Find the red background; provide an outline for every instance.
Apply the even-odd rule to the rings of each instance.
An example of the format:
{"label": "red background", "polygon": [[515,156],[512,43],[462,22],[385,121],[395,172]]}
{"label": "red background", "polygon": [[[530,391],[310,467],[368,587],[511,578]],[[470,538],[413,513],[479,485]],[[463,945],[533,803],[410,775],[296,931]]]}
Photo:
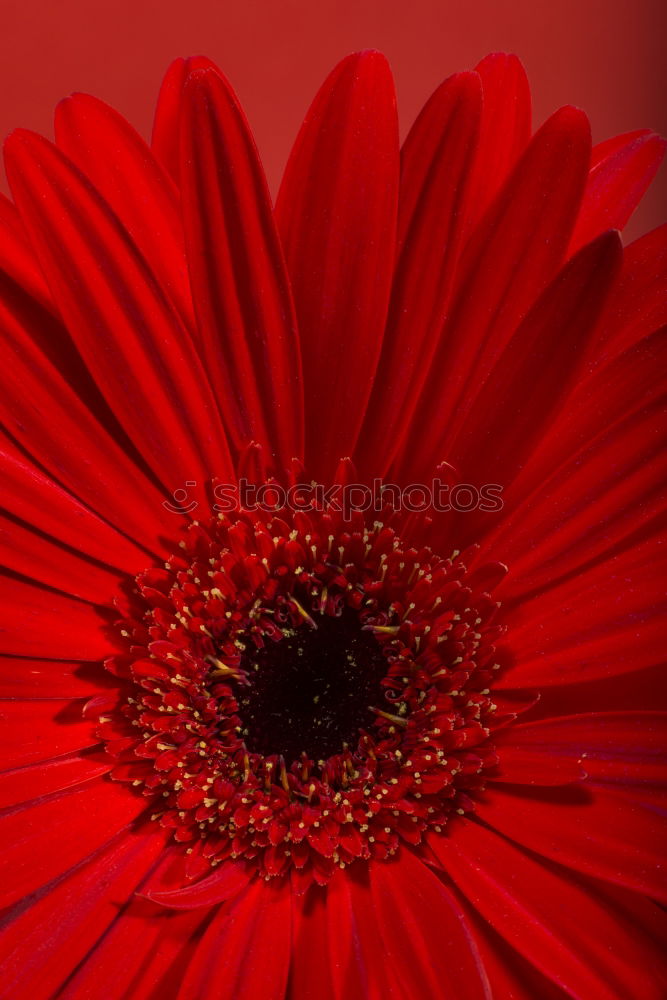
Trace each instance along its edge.
{"label": "red background", "polygon": [[[176,55],[207,54],[219,63],[237,89],[253,126],[273,190],[302,116],[318,84],[338,59],[355,48],[379,48],[389,57],[396,79],[403,132],[433,88],[450,72],[469,67],[490,50],[514,50],[525,62],[533,88],[536,124],[561,103],[574,103],[584,108],[591,118],[595,140],[638,127],[650,127],[667,134],[667,4],[660,0],[406,0],[189,0],[0,0],[0,133],[19,125],[50,135],[52,108],[59,98],[76,89],[95,93],[122,111],[146,136],[149,132],[155,95],[164,68]],[[631,226],[635,234],[666,219],[667,173],[664,168]]]}

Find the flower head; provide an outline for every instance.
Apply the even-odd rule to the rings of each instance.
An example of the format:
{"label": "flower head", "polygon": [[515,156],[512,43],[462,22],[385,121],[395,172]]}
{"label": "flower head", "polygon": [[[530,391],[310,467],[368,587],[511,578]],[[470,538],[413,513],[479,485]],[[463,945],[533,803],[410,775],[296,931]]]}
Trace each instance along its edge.
{"label": "flower head", "polygon": [[593,147],[584,113],[562,108],[531,136],[529,90],[518,59],[498,54],[445,81],[423,109],[399,152],[393,84],[384,57],[368,51],[342,61],[317,95],[294,146],[274,209],[244,114],[223,74],[206,59],[178,60],[164,78],[151,148],[114,111],[93,98],[75,94],[57,108],[55,144],[21,130],[6,141],[6,163],[13,199],[0,205],[0,316],[5,362],[0,373],[4,624],[0,682],[6,721],[2,764],[4,928],[0,941],[9,996],[231,998],[555,998],[660,1000],[666,981],[657,936],[664,932],[661,833],[664,714],[655,703],[659,682],[664,520],[663,457],[667,233],[664,227],[623,248],[619,234],[660,163],[664,143],[644,130]]}
{"label": "flower head", "polygon": [[377,521],[369,529],[360,515],[345,525],[332,515],[271,517],[263,523],[246,512],[236,520],[190,525],[183,546],[165,565],[140,576],[138,610],[122,624],[128,649],[108,663],[112,672],[130,682],[120,704],[114,701],[98,732],[119,762],[110,777],[131,782],[160,805],[154,817],[188,847],[190,873],[237,857],[267,879],[291,871],[322,885],[355,860],[389,859],[403,843],[420,845],[427,830],[441,832],[451,815],[471,807],[470,793],[498,760],[488,737],[498,721],[488,688],[499,665],[494,644],[503,629],[493,622],[498,605],[485,593],[498,568],[469,574],[459,552],[446,560],[403,544],[393,528]]}

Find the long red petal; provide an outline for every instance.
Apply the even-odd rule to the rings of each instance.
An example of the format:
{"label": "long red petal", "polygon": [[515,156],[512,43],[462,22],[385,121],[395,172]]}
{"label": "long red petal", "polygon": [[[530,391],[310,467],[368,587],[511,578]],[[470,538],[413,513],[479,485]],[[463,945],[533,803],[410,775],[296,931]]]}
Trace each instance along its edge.
{"label": "long red petal", "polygon": [[145,902],[136,897],[118,915],[101,938],[90,949],[84,960],[76,968],[59,996],[60,1000],[78,1000],[95,997],[103,983],[104,1000],[127,1000],[130,996],[142,1000],[159,997],[159,1000],[174,1000],[181,978],[210,914],[202,910],[186,912],[170,911],[149,912]]}
{"label": "long red petal", "polygon": [[[561,786],[580,781],[584,773],[583,767],[578,764],[576,757],[572,758],[562,756],[554,757],[538,746],[532,747],[515,746],[512,742],[504,741],[499,752],[500,760],[497,771],[490,778],[495,782],[534,786]],[[513,733],[517,725],[512,725],[509,730]],[[500,730],[499,736],[504,734],[505,730]],[[498,742],[494,733],[494,745]]]}
{"label": "long red petal", "polygon": [[199,70],[190,75],[184,87],[182,118],[182,195],[189,264],[203,357],[212,382],[228,434],[237,451],[241,451],[250,439],[258,442],[275,454],[280,471],[304,451],[300,353],[291,294],[263,171],[246,119],[229,84],[214,70]]}
{"label": "long red petal", "polygon": [[651,1000],[661,1000],[666,983],[663,973],[655,968],[656,954],[649,944],[632,934],[632,925],[622,921],[620,914],[610,913],[602,901],[596,898],[594,885],[589,883],[584,888],[572,874],[568,876],[547,862],[539,863],[498,835],[475,822],[466,821],[449,835],[429,838],[430,846],[455,884],[482,915],[501,935],[545,975],[560,985],[572,996],[610,1000],[638,996]]}
{"label": "long red petal", "polygon": [[625,784],[660,783],[667,767],[667,748],[664,743],[667,732],[667,713],[654,711],[617,711],[613,712],[599,712],[542,719],[538,721],[513,726],[494,738],[499,747],[512,746],[516,751],[525,750],[531,753],[539,753],[550,759],[580,761],[592,780]]}
{"label": "long red petal", "polygon": [[563,270],[538,301],[500,356],[481,388],[469,394],[468,406],[462,405],[448,436],[451,441],[457,423],[461,430],[445,453],[467,481],[509,484],[570,387],[579,368],[586,345],[621,262],[621,243],[614,232],[603,236],[580,252]]}
{"label": "long red petal", "polygon": [[[507,543],[501,542],[497,531],[488,548],[497,555],[499,549],[512,566],[511,601],[517,603],[547,587],[551,587],[583,568],[587,569],[650,537],[659,539],[667,503],[662,488],[667,468],[666,455],[656,451],[656,444],[665,426],[663,402],[646,413],[634,416],[620,428],[614,428],[581,453],[575,452],[565,466],[543,484],[543,496],[538,491],[517,506],[507,519],[504,532]],[[517,483],[513,496],[520,491]],[[635,518],[627,516],[632,510]]]}
{"label": "long red petal", "polygon": [[393,83],[385,58],[374,52],[366,52],[343,59],[325,82],[309,110],[289,160],[276,205],[276,215],[284,246],[297,311],[304,369],[307,467],[317,478],[330,480],[339,459],[351,454],[360,429],[378,361],[389,300],[394,262],[399,170],[398,132]]}
{"label": "long red petal", "polygon": [[21,657],[2,655],[0,659],[0,697],[15,699],[69,699],[91,697],[107,684],[111,686],[113,680],[100,663],[92,663]]}
{"label": "long red petal", "polygon": [[540,687],[578,682],[639,670],[665,661],[660,633],[667,604],[664,593],[665,547],[649,539],[519,604],[512,614],[512,648],[516,663],[497,682],[498,687]]}
{"label": "long red petal", "polygon": [[608,362],[651,333],[667,325],[667,223],[635,241],[625,248],[622,273],[615,289],[600,320],[598,353]]}
{"label": "long red petal", "polygon": [[367,871],[357,872],[354,878],[351,871],[336,872],[327,887],[326,906],[328,918],[328,944],[332,991],[335,1000],[379,1000],[395,994],[397,1000],[411,1000],[410,995],[406,995],[401,982],[394,977],[387,965],[385,947],[379,930]]}
{"label": "long red petal", "polygon": [[483,109],[479,147],[472,183],[472,193],[466,226],[470,230],[479,222],[510,174],[529,142],[531,133],[531,98],[528,80],[520,60],[514,54],[492,53],[480,61],[475,70],[481,80],[483,91]]}
{"label": "long red petal", "polygon": [[219,428],[214,400],[189,338],[158,287],[148,267],[118,220],[78,171],[53,145],[33,133],[14,131],[5,144],[7,172],[18,205],[61,312],[87,366],[125,430],[156,475],[171,492],[191,479],[203,483],[209,476],[231,472],[226,443]]}
{"label": "long red petal", "polygon": [[178,1000],[198,1000],[204,995],[213,995],[220,1000],[255,1000],[260,997],[270,1000],[283,1000],[287,983],[290,954],[291,922],[291,904],[289,883],[269,885],[257,879],[239,896],[219,910],[203,937],[189,965],[178,993]]}
{"label": "long red petal", "polygon": [[[25,767],[16,768],[0,774],[0,800],[5,808],[9,808],[27,803],[53,793],[58,793],[90,781],[107,773],[113,765],[113,761],[101,750],[84,750],[75,752],[53,759],[41,761]],[[57,745],[48,752],[59,753],[60,749]]]}
{"label": "long red petal", "polygon": [[421,401],[406,432],[403,456],[396,462],[399,476],[412,479],[436,468],[447,454],[442,450],[454,417],[458,415],[461,396],[485,380],[513,333],[561,264],[583,193],[590,153],[590,130],[586,117],[574,108],[563,108],[549,119],[535,135],[466,248],[457,293]]}
{"label": "long red petal", "polygon": [[109,655],[113,650],[109,629],[113,616],[105,615],[91,605],[5,575],[0,575],[0,637],[3,653],[16,655],[61,659],[99,660]]}
{"label": "long red petal", "polygon": [[414,124],[402,148],[398,227],[397,263],[388,318],[377,374],[354,461],[363,474],[384,474],[402,435],[402,427],[415,409],[438,342],[455,277],[468,210],[471,171],[477,149],[482,102],[481,84],[475,73],[461,73],[446,80],[430,99]]}
{"label": "long red petal", "polygon": [[516,842],[561,864],[599,879],[610,881],[663,901],[667,901],[667,880],[664,873],[667,859],[662,843],[663,818],[625,797],[621,791],[586,785],[574,788],[541,790],[532,794],[524,789],[515,793],[511,788],[494,786],[487,794],[477,810],[480,818]]}
{"label": "long red petal", "polygon": [[118,593],[120,584],[126,579],[125,575],[97,565],[73,551],[49,540],[19,522],[0,513],[0,564],[5,568],[26,578],[94,604],[110,603]]}
{"label": "long red petal", "polygon": [[0,770],[5,771],[95,745],[99,740],[90,721],[85,721],[82,715],[83,703],[56,700],[34,701],[9,701],[0,701]]}
{"label": "long red petal", "polygon": [[45,534],[100,562],[136,574],[146,567],[148,557],[145,552],[97,516],[23,457],[4,435],[0,435],[0,473],[3,483],[2,506],[14,517],[21,518]]}
{"label": "long red petal", "polygon": [[174,60],[168,68],[162,82],[156,105],[151,141],[152,151],[164,168],[176,183],[180,184],[180,116],[182,107],[183,89],[186,80],[190,73],[198,69],[210,68],[217,71],[217,67],[206,57],[180,58]]}
{"label": "long red petal", "polygon": [[549,1000],[565,1000],[568,995],[558,986],[546,978],[525,958],[505,941],[493,928],[467,901],[463,895],[454,888],[459,903],[470,925],[474,930],[475,937],[492,990],[493,997],[505,1000]]}
{"label": "long red petal", "polygon": [[[503,493],[503,511],[477,522],[478,530],[490,531],[484,542],[484,558],[506,561],[513,569],[511,587],[515,600],[584,566],[614,552],[617,547],[641,540],[657,530],[651,523],[661,511],[665,457],[656,446],[664,427],[664,368],[667,361],[667,336],[660,330],[581,379],[563,401],[562,408],[533,450],[515,481]],[[627,511],[642,511],[641,522],[627,516]]]}
{"label": "long red petal", "polygon": [[320,1000],[335,1000],[333,980],[339,970],[331,964],[328,943],[328,915],[327,888],[314,885],[305,893],[292,892],[292,959],[290,969],[290,997],[316,997]]}
{"label": "long red petal", "polygon": [[81,169],[115,213],[152,269],[164,293],[170,298],[186,325],[191,329],[194,321],[178,196],[171,179],[157,161],[143,139],[120,114],[100,100],[85,94],[75,94],[61,102],[56,109],[55,126],[56,144]]}
{"label": "long red petal", "polygon": [[598,158],[590,173],[580,212],[572,239],[570,252],[575,251],[604,231],[612,228],[620,230],[624,228],[655,175],[664,157],[666,144],[657,134],[643,131],[627,134],[624,144],[618,145],[605,156]]}
{"label": "long red petal", "polygon": [[53,310],[50,292],[31,249],[28,238],[15,205],[5,195],[0,195],[0,270],[14,281],[32,297],[48,310]]}
{"label": "long red petal", "polygon": [[[3,971],[3,992],[12,997],[29,997],[33,1000],[51,1000],[82,961],[114,922],[145,873],[153,863],[163,841],[155,829],[149,828],[139,833],[115,838],[100,854],[72,872],[29,905],[20,904],[5,917],[6,925],[0,938],[0,960]],[[97,993],[77,995],[111,996],[109,981],[97,979]],[[128,960],[128,952],[116,957],[119,965]]]}
{"label": "long red petal", "polygon": [[[162,508],[162,497],[150,479],[132,459],[115,423],[103,404],[94,411],[96,399],[86,398],[89,384],[84,377],[78,382],[69,370],[63,371],[63,360],[71,357],[71,344],[64,328],[15,285],[0,275],[0,319],[4,333],[0,350],[0,420],[15,439],[53,478],[94,511],[145,546],[161,550],[159,538],[174,531],[174,517]],[[27,476],[44,478],[42,472],[28,471],[28,464],[12,444],[7,444],[3,433],[0,445],[2,452],[17,456]]]}
{"label": "long red petal", "polygon": [[407,997],[414,998],[433,996],[451,997],[460,1000],[490,1000],[491,992],[471,930],[455,897],[420,860],[405,848],[396,864],[378,864],[371,867],[371,888],[377,921],[386,951],[386,959],[392,972],[401,983]]}
{"label": "long red petal", "polygon": [[126,788],[103,777],[30,806],[20,807],[0,818],[0,840],[2,844],[0,855],[0,905],[6,906],[19,900],[59,876],[92,854],[135,819],[145,808],[145,800],[140,796],[129,794]]}

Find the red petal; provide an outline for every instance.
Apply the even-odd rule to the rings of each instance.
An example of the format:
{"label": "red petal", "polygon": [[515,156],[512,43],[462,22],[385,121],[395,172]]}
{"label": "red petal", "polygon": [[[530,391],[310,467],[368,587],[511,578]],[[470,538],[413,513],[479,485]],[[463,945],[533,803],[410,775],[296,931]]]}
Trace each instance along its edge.
{"label": "red petal", "polygon": [[135,819],[146,806],[143,797],[130,794],[124,785],[117,785],[105,778],[100,779],[37,803],[16,809],[0,818],[0,837],[3,847],[0,857],[0,905],[5,906],[16,902],[87,858]]}
{"label": "red petal", "polygon": [[[624,228],[659,168],[665,153],[666,142],[655,133],[640,131],[618,138],[614,148],[604,156],[594,155],[595,163],[591,170],[570,249],[572,253],[607,229],[620,229]],[[621,146],[618,140],[625,140]]]}
{"label": "red petal", "polygon": [[[133,835],[116,838],[99,856],[74,870],[45,894],[32,901],[20,902],[5,918],[6,923],[0,941],[0,960],[3,971],[3,989],[7,996],[46,1000],[60,993],[60,988],[114,923],[162,846],[162,837],[151,827]],[[113,980],[98,978],[94,995],[110,998]],[[131,956],[131,950],[116,956],[115,976]],[[141,936],[133,942],[135,949]],[[79,998],[89,994],[78,993]]]}
{"label": "red petal", "polygon": [[376,369],[388,307],[394,259],[399,163],[397,123],[393,83],[386,60],[376,52],[366,52],[343,59],[325,82],[309,110],[289,160],[276,205],[276,215],[283,240],[297,311],[304,368],[307,466],[319,480],[330,480],[338,459],[351,454],[359,432]]}
{"label": "red petal", "polygon": [[466,225],[470,228],[479,221],[503,185],[530,140],[531,128],[531,98],[528,80],[522,64],[516,56],[503,53],[493,53],[484,58],[476,67],[483,89],[483,113],[479,147],[472,184],[472,194],[469,214]]}
{"label": "red petal", "polygon": [[651,711],[628,712],[619,711],[565,716],[512,726],[509,730],[494,736],[494,741],[504,754],[506,743],[516,752],[524,749],[529,753],[541,752],[552,760],[580,761],[590,779],[621,783],[661,783],[667,767],[667,750],[664,745],[667,731],[667,713]]}
{"label": "red petal", "polygon": [[[645,713],[647,705],[653,704],[657,690],[661,690],[664,679],[664,665],[661,661],[655,666],[632,672],[631,684],[626,673],[585,681],[542,688],[539,700],[531,714],[531,720],[549,721],[556,717],[570,717],[570,713],[599,715],[605,713],[628,712]],[[604,782],[614,780],[613,776],[607,777],[607,772],[598,774],[594,756],[586,761],[586,773]],[[631,768],[626,789],[630,788],[634,772]],[[650,752],[647,761],[650,773]],[[642,791],[647,789],[648,785],[644,784]],[[638,773],[637,780],[642,780]]]}
{"label": "red petal", "polygon": [[667,224],[654,230],[625,248],[622,274],[599,322],[600,342],[599,350],[609,360],[633,345],[647,335],[667,325]]}
{"label": "red petal", "polygon": [[14,132],[5,144],[7,172],[16,199],[59,308],[91,374],[104,393],[111,409],[156,475],[170,491],[193,479],[203,483],[209,476],[231,471],[226,445],[218,429],[217,410],[205,376],[188,337],[160,291],[144,261],[110,209],[66,158],[43,138],[23,131]]}
{"label": "red petal", "polygon": [[638,670],[664,661],[661,631],[666,605],[664,595],[665,553],[652,537],[635,546],[521,604],[513,613],[512,648],[516,664],[497,681],[498,687],[540,687],[587,680]]}
{"label": "red petal", "polygon": [[142,895],[154,902],[171,909],[190,909],[205,906],[211,906],[232,898],[248,885],[251,875],[243,865],[232,862],[226,862],[213,869],[211,874],[193,884],[177,889],[145,888]]}
{"label": "red petal", "polygon": [[588,785],[574,788],[542,790],[533,794],[523,789],[515,794],[511,789],[494,786],[477,810],[480,818],[516,842],[559,863],[596,878],[614,882],[663,901],[667,901],[667,881],[664,874],[667,859],[665,850],[661,849],[663,820],[650,810],[624,798],[623,793]]}
{"label": "red petal", "polygon": [[0,697],[15,699],[69,699],[88,697],[99,693],[101,688],[112,684],[113,680],[100,663],[63,662],[51,659],[34,659],[3,656],[0,659]]}
{"label": "red petal", "polygon": [[387,967],[385,947],[380,934],[370,886],[367,867],[363,864],[355,874],[353,868],[344,871],[336,870],[327,887],[326,904],[328,919],[328,945],[332,992],[335,1000],[384,1000],[388,997],[405,1000],[409,997]]}
{"label": "red petal", "polygon": [[463,897],[459,892],[460,903],[475,933],[475,937],[489,981],[492,985],[493,997],[502,1000],[565,1000],[568,995],[558,986],[543,976],[536,968],[505,941],[471,906],[467,905]]}
{"label": "red petal", "polygon": [[0,630],[3,652],[15,655],[62,659],[101,660],[114,650],[107,634],[109,625],[99,610],[88,604],[0,574]]}
{"label": "red petal", "polygon": [[0,768],[4,770],[19,767],[36,761],[40,761],[99,743],[92,724],[83,720],[82,703],[56,700],[36,701],[0,701]]}
{"label": "red petal", "polygon": [[401,984],[407,996],[422,997],[452,996],[460,1000],[483,1000],[492,996],[471,930],[456,899],[428,868],[405,848],[396,864],[376,864],[371,867],[371,886],[377,921],[386,951],[385,961]]}
{"label": "red petal", "polygon": [[142,138],[116,111],[96,98],[83,94],[76,94],[61,102],[56,109],[55,132],[57,145],[82,170],[115,213],[130,235],[144,258],[148,261],[165,294],[170,298],[187,326],[192,329],[194,322],[182,227],[177,194],[171,179],[156,160]]}
{"label": "red petal", "polygon": [[290,981],[291,995],[295,997],[317,997],[317,1000],[335,1000],[333,981],[336,971],[330,963],[329,951],[327,889],[313,885],[308,892],[301,894],[293,893],[293,932],[292,959],[290,969]]}
{"label": "red petal", "polygon": [[162,83],[156,106],[151,145],[154,154],[176,183],[180,183],[180,117],[184,84],[190,72],[200,69],[211,68],[217,71],[217,67],[206,57],[191,57],[187,59],[178,58],[169,66]]}
{"label": "red petal", "polygon": [[[498,359],[481,388],[468,394],[468,406],[462,405],[448,436],[452,440],[455,426],[463,427],[448,452],[456,468],[462,469],[465,481],[509,484],[552,417],[579,368],[586,345],[621,262],[621,243],[616,233],[608,233],[582,250],[563,270],[540,298]],[[497,425],[502,428],[500,435],[491,431]]]}
{"label": "red petal", "polygon": [[10,571],[88,602],[102,604],[111,602],[118,592],[120,583],[128,577],[123,574],[100,567],[90,560],[81,557],[62,545],[56,544],[10,518],[0,513],[0,564]]}
{"label": "red petal", "polygon": [[50,293],[43,276],[36,261],[19,215],[13,203],[3,195],[0,195],[0,270],[8,276],[49,311],[53,309]]}
{"label": "red petal", "polygon": [[366,473],[383,474],[401,441],[403,430],[416,405],[438,342],[456,272],[469,203],[470,174],[477,147],[482,104],[480,81],[475,73],[453,75],[438,88],[416,120],[402,148],[398,227],[397,262],[386,332],[377,373],[356,457],[358,467]]}
{"label": "red petal", "polygon": [[284,1000],[290,956],[291,918],[290,908],[291,898],[289,883],[284,880],[270,885],[257,878],[240,896],[220,909],[203,936],[188,968],[178,993],[178,1000],[199,1000],[203,996],[213,996],[220,1000]]}
{"label": "red petal", "polygon": [[131,997],[141,1000],[156,998],[173,1000],[180,981],[207,921],[208,911],[172,912],[160,910],[158,914],[148,912],[148,904],[141,900],[132,902],[120,914],[78,967],[59,996],[59,1000],[79,1000],[99,997],[100,984],[103,984],[104,1000],[126,1000]]}
{"label": "red petal", "polygon": [[[22,767],[0,774],[0,799],[5,809],[83,784],[108,772],[113,763],[102,750],[92,753],[83,751],[54,759],[39,762],[28,767]],[[49,751],[56,754],[61,752],[56,746]]]}
{"label": "red petal", "polygon": [[559,267],[574,224],[584,186],[590,154],[590,129],[584,114],[572,108],[563,108],[546,122],[533,139],[467,247],[461,265],[457,297],[453,304],[421,401],[411,426],[416,433],[407,433],[405,451],[398,464],[400,474],[411,479],[437,466],[445,453],[444,444],[465,393],[483,383],[516,328]]}
{"label": "red petal", "polygon": [[[566,757],[554,757],[537,745],[533,751],[522,746],[516,747],[512,741],[503,741],[498,738],[505,734],[505,730],[501,730],[493,739],[499,751],[500,760],[497,773],[493,776],[492,780],[510,784],[549,786],[560,786],[580,781],[584,774],[583,767],[578,764],[576,759],[570,759]],[[515,724],[509,728],[512,733],[517,729]]]}
{"label": "red petal", "polygon": [[[505,559],[512,569],[511,588],[515,602],[576,571],[656,532],[656,519],[664,507],[663,486],[665,459],[658,446],[663,427],[664,368],[667,363],[667,338],[658,332],[581,381],[563,404],[562,410],[510,488],[503,493],[504,508],[484,546],[484,558]],[[637,518],[628,518],[628,511],[641,512],[643,527],[639,532]]]}
{"label": "red petal", "polygon": [[[119,444],[113,436],[118,430],[104,406],[94,414],[90,407],[95,401],[86,399],[90,387],[85,378],[76,378],[66,362],[72,355],[71,344],[63,327],[16,286],[0,274],[0,320],[3,332],[0,360],[0,418],[13,438],[54,478],[95,511],[118,528],[146,545],[153,543],[161,550],[157,539],[173,529],[174,517],[162,508],[160,495],[148,477],[138,469],[126,453],[125,441]],[[16,458],[19,465],[25,467],[25,478],[44,479],[44,472],[31,470],[25,458],[2,434],[1,451]],[[11,485],[22,469],[16,468],[9,474]],[[119,540],[120,552],[128,549]],[[108,420],[111,432],[101,423]]]}
{"label": "red petal", "polygon": [[667,938],[667,914],[662,906],[631,891],[610,885],[599,885],[599,897],[610,911],[614,912],[628,925],[632,927],[633,934],[644,940],[654,951],[653,965],[656,970],[656,979],[663,975],[666,962],[664,943]]}
{"label": "red petal", "polygon": [[282,253],[274,223],[269,194],[256,149],[242,111],[228,83],[214,70],[200,70],[190,75],[184,87],[182,118],[182,167],[183,205],[189,262],[202,351],[230,439],[239,451],[253,438],[277,457],[279,468],[285,468],[292,457],[303,454],[303,428],[300,355],[292,302]]}
{"label": "red petal", "polygon": [[81,504],[24,458],[5,437],[0,437],[0,472],[3,484],[2,506],[13,516],[21,518],[41,532],[101,562],[135,574],[145,567],[148,557],[143,551]]}
{"label": "red petal", "polygon": [[[510,543],[504,547],[504,556],[513,565],[512,602],[520,602],[548,587],[554,586],[580,569],[602,564],[604,560],[651,537],[659,544],[660,526],[665,511],[666,501],[662,488],[667,468],[665,455],[656,451],[656,444],[664,427],[664,416],[661,403],[658,410],[633,418],[621,429],[613,429],[581,454],[575,454],[565,467],[544,484],[544,496],[538,494],[514,513],[504,529]],[[535,539],[538,524],[544,535],[531,545],[528,535]],[[634,511],[634,520],[627,515]]]}
{"label": "red petal", "polygon": [[665,980],[661,985],[653,967],[655,954],[646,941],[636,938],[631,925],[622,920],[619,913],[611,913],[598,897],[593,883],[584,890],[572,874],[568,879],[547,862],[537,862],[502,838],[475,822],[462,821],[449,836],[429,837],[429,845],[460,890],[499,933],[534,965],[572,996],[610,1000],[640,996],[645,1000],[659,1000],[664,994]]}

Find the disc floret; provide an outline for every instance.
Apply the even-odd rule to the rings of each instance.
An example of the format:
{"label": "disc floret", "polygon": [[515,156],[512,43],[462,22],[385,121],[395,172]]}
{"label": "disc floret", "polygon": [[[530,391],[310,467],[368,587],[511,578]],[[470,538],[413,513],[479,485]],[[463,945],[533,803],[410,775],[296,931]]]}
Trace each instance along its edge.
{"label": "disc floret", "polygon": [[324,884],[335,870],[359,859],[387,859],[404,843],[419,844],[428,829],[442,830],[453,813],[471,810],[474,794],[498,759],[489,741],[495,707],[490,694],[496,658],[496,643],[504,629],[496,623],[497,605],[483,588],[495,574],[466,569],[471,552],[440,558],[428,548],[404,545],[395,525],[378,521],[367,525],[360,513],[347,522],[334,512],[290,513],[262,517],[246,512],[191,524],[167,564],[139,575],[133,608],[121,624],[126,650],[107,663],[124,682],[121,700],[105,717],[99,731],[115,761],[112,777],[131,782],[155,803],[152,816],[187,848],[191,871],[240,857],[268,878],[291,871]]}

